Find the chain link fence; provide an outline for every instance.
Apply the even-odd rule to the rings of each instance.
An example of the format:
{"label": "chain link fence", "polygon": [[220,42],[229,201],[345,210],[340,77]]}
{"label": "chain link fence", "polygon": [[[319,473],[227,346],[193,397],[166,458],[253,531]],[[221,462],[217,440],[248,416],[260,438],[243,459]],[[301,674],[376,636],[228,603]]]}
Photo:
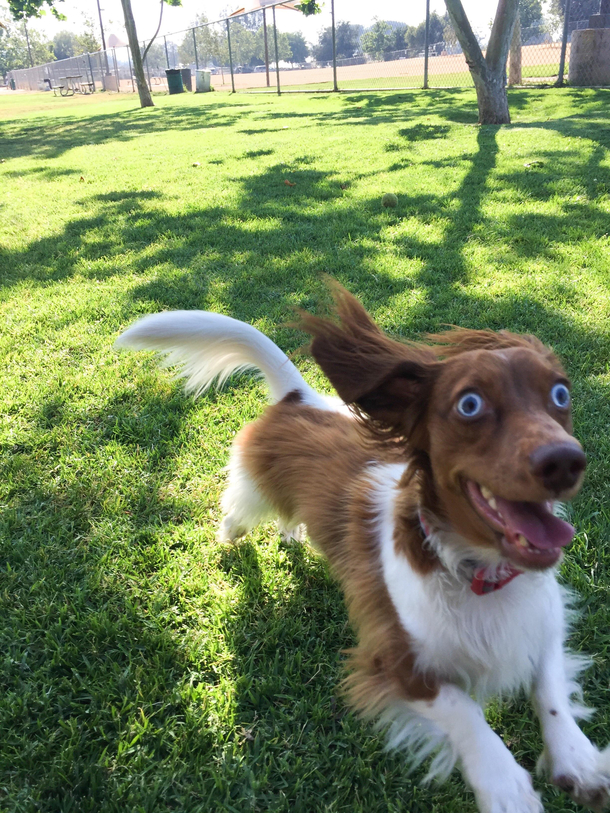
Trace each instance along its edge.
{"label": "chain link fence", "polygon": [[[377,20],[369,29],[340,19],[334,26],[328,4],[318,17],[318,43],[313,47],[287,23],[299,13],[282,2],[249,14],[239,14],[157,38],[149,47],[144,61],[145,75],[151,91],[168,91],[167,69],[181,68],[187,90],[194,89],[193,74],[198,70],[209,70],[213,90],[261,92],[390,89],[413,87],[466,87],[474,84],[460,46],[448,21],[435,15],[428,28],[428,41],[422,40],[414,47],[395,47],[407,38],[407,24]],[[508,80],[511,85],[561,84],[565,78],[580,86],[610,84],[599,71],[598,58],[587,38],[591,20],[556,21],[526,28],[516,27],[509,60]],[[9,78],[16,88],[26,90],[49,90],[66,95],[96,91],[133,92],[135,88],[129,47],[122,47],[50,63],[35,68],[13,71]],[[584,36],[585,44],[579,46],[579,66],[572,65],[572,41]],[[341,0],[336,4],[338,15],[342,14]],[[140,50],[143,54],[148,44],[143,42]]]}

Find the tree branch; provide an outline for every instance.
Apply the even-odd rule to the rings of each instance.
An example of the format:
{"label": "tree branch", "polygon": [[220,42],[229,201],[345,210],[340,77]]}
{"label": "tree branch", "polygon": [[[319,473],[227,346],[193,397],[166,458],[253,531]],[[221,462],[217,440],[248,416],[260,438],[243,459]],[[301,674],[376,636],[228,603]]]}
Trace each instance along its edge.
{"label": "tree branch", "polygon": [[487,68],[486,62],[462,5],[461,0],[445,0],[445,2],[455,33],[464,53],[469,67],[473,67],[480,75],[484,75]]}
{"label": "tree branch", "polygon": [[518,10],[518,0],[499,0],[498,6],[491,33],[485,58],[488,68],[493,72],[505,69],[512,33]]}
{"label": "tree branch", "polygon": [[157,36],[159,32],[161,26],[163,13],[164,4],[164,0],[161,0],[161,4],[159,21],[157,29],[155,33],[149,42],[146,48],[143,53],[142,58],[142,62],[144,63],[147,54],[150,48]]}

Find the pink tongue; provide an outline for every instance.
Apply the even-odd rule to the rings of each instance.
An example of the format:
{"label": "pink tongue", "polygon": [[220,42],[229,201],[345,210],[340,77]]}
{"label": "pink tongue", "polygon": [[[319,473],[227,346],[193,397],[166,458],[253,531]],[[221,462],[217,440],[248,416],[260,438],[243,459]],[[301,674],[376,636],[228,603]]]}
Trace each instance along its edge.
{"label": "pink tongue", "polygon": [[533,547],[544,550],[569,545],[575,534],[575,529],[568,523],[554,516],[544,503],[517,502],[509,501],[496,497],[497,509],[505,521],[507,542],[515,544],[518,534],[523,535]]}

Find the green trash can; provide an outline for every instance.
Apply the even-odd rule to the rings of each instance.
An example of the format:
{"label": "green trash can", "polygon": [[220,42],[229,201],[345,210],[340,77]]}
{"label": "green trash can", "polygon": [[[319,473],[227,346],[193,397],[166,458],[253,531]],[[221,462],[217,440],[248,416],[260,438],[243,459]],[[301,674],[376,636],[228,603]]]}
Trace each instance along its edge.
{"label": "green trash can", "polygon": [[166,74],[168,85],[169,94],[171,95],[184,92],[181,69],[166,69]]}

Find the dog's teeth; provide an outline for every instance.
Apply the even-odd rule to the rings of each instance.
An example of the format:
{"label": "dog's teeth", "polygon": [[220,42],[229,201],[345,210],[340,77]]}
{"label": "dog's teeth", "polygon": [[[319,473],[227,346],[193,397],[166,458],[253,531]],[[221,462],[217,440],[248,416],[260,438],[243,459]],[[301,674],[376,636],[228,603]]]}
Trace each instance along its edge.
{"label": "dog's teeth", "polygon": [[487,500],[488,503],[493,510],[497,511],[497,503],[495,497],[492,496],[492,497]]}
{"label": "dog's teeth", "polygon": [[517,538],[517,544],[520,546],[524,548],[528,548],[529,544],[526,538],[521,534],[519,534]]}
{"label": "dog's teeth", "polygon": [[493,493],[486,487],[485,486],[481,486],[480,488],[482,496],[488,501],[494,497]]}

